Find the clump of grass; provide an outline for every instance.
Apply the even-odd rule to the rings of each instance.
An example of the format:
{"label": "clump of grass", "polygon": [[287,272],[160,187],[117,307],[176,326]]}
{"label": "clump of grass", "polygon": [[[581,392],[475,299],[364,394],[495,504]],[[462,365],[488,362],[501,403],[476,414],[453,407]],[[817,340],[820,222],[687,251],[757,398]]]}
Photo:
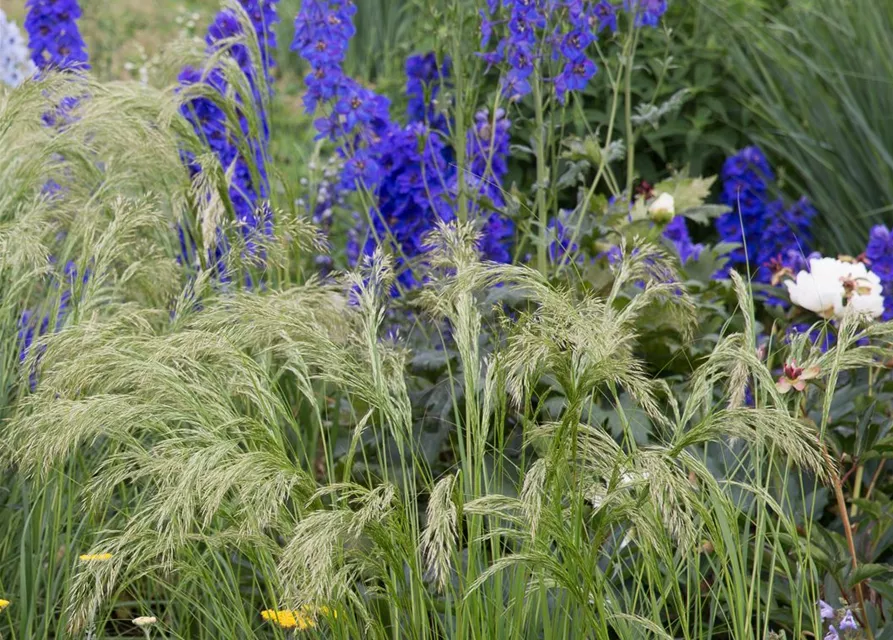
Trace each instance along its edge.
{"label": "clump of grass", "polygon": [[[66,618],[74,630],[99,623],[121,590],[147,580],[160,589],[174,573],[204,579],[236,568],[222,557],[207,565],[212,549],[252,561],[258,602],[231,593],[215,594],[202,607],[237,605],[239,613],[211,628],[248,628],[263,604],[328,607],[339,614],[325,622],[337,634],[494,635],[524,638],[537,631],[565,637],[628,637],[754,633],[754,618],[771,615],[759,600],[747,600],[754,576],[769,570],[748,549],[737,523],[744,513],[698,456],[707,444],[739,439],[768,466],[741,486],[761,499],[762,543],[778,555],[797,532],[771,493],[768,474],[795,466],[822,478],[828,473],[814,431],[776,399],[766,366],[750,354],[748,337],[729,334],[693,377],[690,396],[679,404],[636,360],[635,317],[657,303],[675,308],[684,334],[691,307],[663,254],[644,245],[627,252],[615,275],[619,281],[604,299],[555,288],[527,267],[479,263],[468,243],[475,237],[467,227],[444,228],[435,237],[434,263],[445,268],[423,297],[432,312],[448,320],[462,358],[464,394],[456,472],[436,479],[414,452],[402,353],[380,337],[392,270],[382,255],[338,288],[313,282],[288,289],[212,294],[176,324],[153,326],[154,310],[122,310],[109,319],[80,323],[46,340],[42,383],[9,421],[9,457],[22,471],[46,474],[75,453],[98,460],[85,502],[107,529],[95,546],[112,553],[111,561],[75,573]],[[317,393],[336,389],[365,411],[357,427],[397,443],[397,455],[383,477],[364,475],[362,483],[319,480],[307,472],[314,456],[299,447],[306,431],[286,402],[285,380],[318,421]],[[617,395],[625,389],[660,426],[664,441],[641,447],[630,434],[618,444],[598,426],[585,422],[583,408],[605,397],[629,427]],[[506,484],[490,460],[499,396],[511,399],[511,411],[524,427],[529,452],[516,471],[517,497],[489,489]],[[483,292],[497,284],[524,292],[530,309],[509,326],[498,351],[485,359],[477,349]],[[714,391],[746,380],[767,391],[767,402],[753,408],[726,401]],[[542,420],[536,401],[545,379],[555,380],[566,400],[558,420]],[[808,555],[770,571],[783,581],[811,568]],[[123,499],[122,486],[139,501],[124,510],[107,511]],[[186,591],[167,593],[171,606],[187,607]],[[322,421],[315,425],[325,449],[333,447]],[[798,628],[813,628],[812,613],[802,610]],[[707,595],[694,597],[705,578],[715,585]],[[864,357],[840,355],[837,360],[856,366]]]}
{"label": "clump of grass", "polygon": [[[201,259],[191,274],[177,262],[176,225],[185,223],[208,246],[228,216],[226,174],[209,159],[200,180],[190,181],[179,160],[182,147],[208,155],[177,113],[184,96],[128,85],[100,85],[87,78],[50,76],[0,101],[0,140],[16,151],[16,161],[0,167],[0,247],[0,282],[16,294],[0,302],[4,350],[4,433],[0,458],[13,487],[3,507],[14,513],[1,537],[3,556],[24,558],[18,566],[2,564],[1,583],[18,589],[17,636],[46,638],[103,629],[126,599],[151,604],[166,627],[187,638],[250,637],[312,611],[306,630],[342,637],[747,638],[765,636],[780,607],[762,589],[784,588],[795,603],[786,621],[794,636],[818,632],[817,571],[809,546],[812,534],[787,516],[787,482],[841,484],[822,444],[838,376],[891,355],[886,347],[859,346],[864,337],[889,344],[890,328],[843,319],[835,348],[811,357],[823,373],[825,404],[820,425],[810,422],[776,389],[771,371],[756,353],[752,300],[742,279],[733,277],[744,331],[724,334],[679,393],[645,367],[637,331],[646,314],[665,313],[684,342],[694,329],[695,308],[665,251],[641,240],[625,246],[604,294],[552,284],[541,270],[480,261],[473,226],[445,223],[429,238],[431,277],[417,297],[418,310],[445,332],[459,359],[448,380],[456,424],[446,473],[430,467],[417,436],[406,350],[386,335],[395,273],[390,258],[378,251],[358,269],[326,282],[301,276],[294,253],[319,248],[318,232],[288,210],[279,212],[276,232],[264,242],[264,263],[246,261],[234,236],[227,266],[235,284],[226,286]],[[40,285],[50,254],[91,272],[72,298],[72,310],[19,364],[17,325],[24,305],[38,304],[53,288]],[[40,120],[65,95],[81,96],[66,125],[50,131]],[[706,462],[711,446],[733,458],[737,473],[717,478]],[[606,407],[623,427],[615,440],[595,417],[595,407]],[[642,415],[654,425],[655,438],[641,445],[633,431]],[[493,289],[519,303],[488,310]],[[519,432],[520,455],[508,457],[506,434]],[[502,319],[485,343],[485,311]],[[241,286],[245,272],[263,274],[263,286]],[[353,430],[341,442],[332,414]],[[55,196],[44,189],[48,177],[60,184]]]}

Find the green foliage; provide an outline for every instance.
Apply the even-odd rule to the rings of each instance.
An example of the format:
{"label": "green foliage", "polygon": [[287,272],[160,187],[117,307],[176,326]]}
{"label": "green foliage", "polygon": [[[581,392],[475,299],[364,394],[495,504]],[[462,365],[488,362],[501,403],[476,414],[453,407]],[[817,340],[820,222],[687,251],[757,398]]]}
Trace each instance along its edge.
{"label": "green foliage", "polygon": [[[135,632],[132,616],[155,615],[159,636],[188,639],[285,637],[260,611],[286,610],[305,623],[307,636],[334,638],[756,638],[822,636],[816,600],[842,601],[875,630],[885,626],[893,593],[890,481],[884,465],[893,454],[893,392],[886,366],[893,356],[893,327],[849,318],[813,327],[835,337],[824,351],[806,333],[790,338],[778,314],[755,308],[754,291],[739,277],[714,282],[725,247],[683,266],[659,241],[662,225],[628,189],[644,175],[675,196],[676,213],[704,223],[723,211],[706,203],[713,181],[701,175],[737,137],[720,68],[728,41],[714,39],[705,6],[676,3],[682,41],[650,31],[638,55],[609,61],[599,91],[560,113],[546,100],[514,105],[520,127],[510,203],[530,247],[542,253],[548,236],[541,223],[568,205],[580,222],[581,256],[620,245],[616,264],[581,264],[576,251],[557,263],[496,265],[478,260],[472,224],[443,225],[430,237],[429,278],[421,290],[394,300],[392,262],[380,253],[354,271],[320,281],[307,267],[323,247],[317,230],[298,214],[303,159],[323,153],[278,97],[272,126],[288,123],[288,135],[274,139],[276,233],[264,242],[265,266],[241,259],[240,234],[233,229],[226,173],[178,114],[187,93],[53,74],[0,96],[0,459],[0,597],[13,601],[0,615],[2,633],[10,638],[121,637]],[[456,62],[453,146],[464,149],[465,124],[481,103],[501,106],[474,55],[474,7],[462,2],[429,6],[421,31]],[[349,63],[385,85],[394,84],[412,16],[404,4],[360,5],[376,16]],[[802,393],[785,393],[775,385],[780,364],[795,362],[819,372]],[[25,309],[47,315],[50,329],[19,361],[21,318]],[[220,283],[205,256],[220,227],[228,237],[230,284]],[[177,226],[194,238],[201,258],[191,273],[178,263]],[[41,118],[71,94],[81,98],[64,127],[46,128]],[[72,262],[80,273],[63,314],[61,265]],[[184,148],[194,152],[204,171],[191,182],[179,155]],[[233,125],[240,116],[230,96],[217,99]],[[244,104],[245,121],[258,130],[257,105]],[[225,69],[234,87],[245,81],[234,68]],[[590,104],[610,104],[604,120]]]}
{"label": "green foliage", "polygon": [[893,165],[889,150],[893,133],[888,116],[893,95],[886,80],[891,74],[890,57],[885,53],[893,28],[893,6],[885,2],[853,3],[836,0],[819,0],[807,3],[791,3],[781,11],[753,11],[743,15],[731,15],[722,3],[704,3],[705,8],[729,35],[730,67],[738,86],[735,95],[754,117],[750,137],[761,145],[774,160],[783,161],[791,185],[809,197],[821,213],[816,231],[819,244],[834,251],[858,255],[864,248],[870,226],[888,221]]}

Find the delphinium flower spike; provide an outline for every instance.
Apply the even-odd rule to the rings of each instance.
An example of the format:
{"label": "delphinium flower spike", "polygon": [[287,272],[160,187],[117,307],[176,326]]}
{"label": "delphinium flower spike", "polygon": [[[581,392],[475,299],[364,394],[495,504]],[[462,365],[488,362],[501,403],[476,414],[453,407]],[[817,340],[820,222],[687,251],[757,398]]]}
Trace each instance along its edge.
{"label": "delphinium flower spike", "polygon": [[440,64],[434,52],[427,53],[410,56],[406,62],[406,93],[408,97],[407,112],[408,122],[426,122],[431,129],[447,132],[447,119],[439,102],[444,89],[449,87],[450,69],[450,60],[447,56]]}
{"label": "delphinium flower spike", "polygon": [[[233,92],[237,106],[251,101],[263,125],[259,136],[252,137],[246,114],[238,110],[238,123],[231,122],[215,100],[207,96],[195,95],[182,104],[181,112],[215,155],[228,178],[230,199],[250,257],[257,257],[256,242],[259,234],[270,234],[272,230],[272,214],[268,204],[269,182],[266,170],[269,139],[269,128],[262,86],[270,87],[270,70],[274,63],[272,53],[276,45],[274,26],[278,20],[276,12],[277,0],[239,0],[250,19],[259,45],[264,78],[259,78],[248,45],[238,42],[238,37],[244,37],[242,22],[233,10],[226,8],[219,12],[210,26],[205,40],[209,56],[225,48],[248,80],[252,95],[244,97],[232,89],[221,69],[213,69],[205,73],[191,67],[185,67],[178,78],[182,89],[204,83],[222,98]],[[224,238],[220,237],[211,260],[217,267],[222,278],[222,253],[226,251]],[[184,158],[193,175],[202,170],[191,156],[184,154]],[[188,243],[184,243],[188,255]]]}
{"label": "delphinium flower spike", "polygon": [[[812,240],[811,225],[817,213],[806,198],[802,198],[788,208],[775,194],[775,175],[766,157],[758,147],[752,146],[740,151],[726,160],[721,175],[723,181],[722,202],[732,210],[716,220],[716,228],[723,241],[742,245],[729,254],[729,266],[735,268],[749,266],[753,272],[754,282],[777,285],[785,278],[800,271],[808,259]],[[771,296],[766,300],[770,304],[783,304],[783,299]],[[725,277],[726,273],[718,273],[717,277]]]}
{"label": "delphinium flower spike", "polygon": [[[600,34],[617,32],[619,6],[608,0],[557,0],[546,2],[531,0],[496,0],[488,3],[488,12],[481,12],[481,47],[486,49],[479,55],[491,66],[500,66],[503,72],[501,83],[504,96],[513,101],[531,93],[534,81],[551,85],[558,101],[563,104],[569,93],[582,91],[599,70],[589,51]],[[623,7],[637,27],[656,27],[667,8],[667,0],[624,0]],[[501,34],[494,49],[487,49],[494,34]]]}
{"label": "delphinium flower spike", "polygon": [[80,33],[77,20],[81,17],[82,12],[77,0],[27,0],[26,5],[28,11],[24,22],[24,26],[29,35],[29,43],[32,61],[38,69],[75,70],[89,68],[86,46]]}
{"label": "delphinium flower spike", "polygon": [[[399,274],[397,280],[402,288],[411,288],[421,283],[416,265],[424,262],[425,238],[439,220],[448,221],[456,217],[455,200],[460,190],[453,159],[453,151],[446,143],[447,120],[436,102],[449,78],[449,60],[440,60],[432,53],[409,57],[406,65],[409,100],[408,125],[402,126],[390,118],[389,100],[364,87],[343,73],[344,55],[355,30],[351,22],[356,7],[344,0],[312,0],[304,2],[295,22],[296,34],[292,47],[309,63],[311,70],[306,80],[308,89],[303,101],[308,112],[317,115],[315,124],[320,136],[335,141],[344,160],[342,188],[364,190],[374,196],[375,204],[369,212],[368,232],[353,231],[347,252],[354,261],[383,243],[391,247]],[[486,200],[493,209],[502,205],[500,178],[505,174],[505,157],[508,151],[507,120],[501,111],[493,118],[480,114],[469,132],[465,150],[469,160],[463,196],[470,195],[476,208]],[[481,248],[486,256],[504,261],[509,258],[505,246],[512,233],[511,224],[480,207],[484,237]]]}
{"label": "delphinium flower spike", "polygon": [[[465,173],[466,186],[473,201],[468,215],[481,221],[481,238],[479,246],[482,257],[497,262],[507,263],[511,261],[510,249],[514,234],[514,223],[501,213],[505,206],[502,183],[507,172],[510,142],[510,123],[503,108],[491,113],[487,109],[476,113],[474,125],[467,133],[466,158],[468,162]],[[460,176],[456,175],[456,185],[451,187],[450,192],[457,196]]]}
{"label": "delphinium flower spike", "polygon": [[596,3],[586,0],[559,0],[547,3],[528,0],[504,0],[490,4],[488,13],[481,13],[481,47],[487,47],[494,33],[502,33],[494,49],[480,54],[489,65],[503,67],[504,72],[501,83],[504,96],[511,100],[519,99],[533,91],[532,82],[548,82],[553,86],[557,99],[563,103],[568,93],[584,89],[598,69],[588,52],[598,33],[604,30],[613,31],[617,29],[616,6],[606,1]]}
{"label": "delphinium flower spike", "polygon": [[662,234],[664,238],[671,242],[675,248],[679,256],[681,263],[684,264],[692,260],[697,260],[704,249],[704,245],[699,243],[694,243],[691,238],[685,217],[681,216],[675,216],[665,227]]}
{"label": "delphinium flower spike", "polygon": [[749,255],[754,260],[763,230],[765,208],[770,196],[770,189],[775,177],[770,165],[760,149],[756,147],[747,147],[726,160],[721,173],[723,183],[722,202],[731,208],[730,212],[717,219],[716,226],[718,232],[723,241],[741,244],[740,248],[734,250],[729,256],[730,267],[747,264]]}

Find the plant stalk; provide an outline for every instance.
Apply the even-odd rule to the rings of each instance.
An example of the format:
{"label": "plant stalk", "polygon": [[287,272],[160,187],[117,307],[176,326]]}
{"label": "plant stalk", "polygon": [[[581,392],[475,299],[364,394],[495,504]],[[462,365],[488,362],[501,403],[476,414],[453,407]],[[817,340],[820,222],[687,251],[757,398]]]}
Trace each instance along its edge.
{"label": "plant stalk", "polygon": [[[834,489],[848,547],[851,558],[852,567],[855,571],[859,566],[849,517],[841,480],[830,458],[827,448],[823,442],[822,450]],[[854,586],[860,609],[860,622],[869,640],[874,640],[874,635],[868,623],[864,597],[861,581]]]}
{"label": "plant stalk", "polygon": [[535,114],[536,160],[536,207],[538,223],[537,265],[538,269],[543,276],[548,276],[547,233],[548,223],[548,216],[545,191],[547,178],[546,173],[545,150],[545,122],[543,110],[541,80],[538,74],[533,86]]}

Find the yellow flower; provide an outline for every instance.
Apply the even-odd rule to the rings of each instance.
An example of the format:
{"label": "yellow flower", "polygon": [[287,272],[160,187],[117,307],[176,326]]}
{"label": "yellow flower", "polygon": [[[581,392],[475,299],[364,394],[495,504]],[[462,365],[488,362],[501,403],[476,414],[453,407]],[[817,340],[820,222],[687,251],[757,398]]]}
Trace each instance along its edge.
{"label": "yellow flower", "polygon": [[109,560],[113,557],[111,553],[101,553],[99,554],[83,554],[79,556],[79,560],[83,562],[104,562]]}
{"label": "yellow flower", "polygon": [[1,612],[10,605],[10,601],[4,599],[0,599],[0,612]]}
{"label": "yellow flower", "polygon": [[283,628],[289,629],[297,627],[298,623],[296,613],[300,616],[299,612],[287,610],[265,610],[261,612],[263,618],[276,624]]}
{"label": "yellow flower", "polygon": [[338,617],[335,612],[324,606],[320,607],[305,606],[298,610],[265,610],[260,613],[264,620],[270,621],[285,629],[291,629],[304,630],[316,627],[316,614],[321,614],[327,616]]}

